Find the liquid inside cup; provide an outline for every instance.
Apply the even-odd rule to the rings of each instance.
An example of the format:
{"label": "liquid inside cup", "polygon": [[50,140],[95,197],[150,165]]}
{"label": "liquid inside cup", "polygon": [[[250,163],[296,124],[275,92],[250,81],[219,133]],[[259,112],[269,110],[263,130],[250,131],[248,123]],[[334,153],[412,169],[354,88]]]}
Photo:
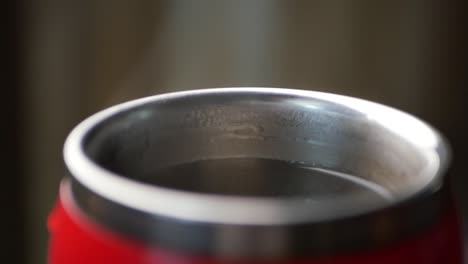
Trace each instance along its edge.
{"label": "liquid inside cup", "polygon": [[253,158],[243,157],[245,158],[231,158],[203,160],[166,167],[145,175],[133,175],[140,181],[163,187],[185,191],[209,194],[259,197],[290,197],[301,198],[308,202],[318,202],[322,200],[331,199],[337,196],[343,196],[366,195],[369,199],[386,200],[391,198],[390,192],[383,187],[362,178],[340,172],[311,166],[306,164],[292,161],[284,161],[271,159]]}

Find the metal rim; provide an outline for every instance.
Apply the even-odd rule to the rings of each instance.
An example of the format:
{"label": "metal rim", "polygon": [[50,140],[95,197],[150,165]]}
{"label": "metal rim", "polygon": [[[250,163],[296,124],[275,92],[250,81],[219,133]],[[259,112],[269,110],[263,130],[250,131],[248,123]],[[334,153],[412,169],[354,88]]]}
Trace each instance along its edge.
{"label": "metal rim", "polygon": [[343,210],[338,213],[324,205],[320,211],[304,212],[303,202],[292,200],[285,201],[271,198],[260,198],[230,197],[214,195],[188,193],[181,191],[167,189],[136,182],[119,176],[102,168],[87,157],[83,150],[82,143],[88,132],[98,124],[116,114],[151,102],[168,100],[190,96],[217,93],[262,93],[299,96],[307,98],[317,98],[331,102],[340,104],[366,114],[368,118],[383,125],[388,129],[396,132],[406,139],[417,145],[432,161],[422,174],[429,179],[427,185],[422,187],[417,193],[402,193],[392,203],[397,204],[417,196],[421,193],[430,193],[436,191],[441,185],[448,165],[450,152],[447,144],[437,131],[419,119],[395,109],[375,103],[350,97],[326,93],[298,90],[274,88],[217,88],[179,92],[154,96],[128,102],[104,110],[90,117],[77,126],[70,134],[65,142],[64,157],[67,168],[75,180],[95,194],[118,204],[153,215],[159,215],[192,221],[211,223],[260,225],[282,225],[290,223],[316,222],[337,219],[373,211],[391,206],[387,205],[376,204],[371,201],[364,201],[361,207],[352,206],[353,210]]}

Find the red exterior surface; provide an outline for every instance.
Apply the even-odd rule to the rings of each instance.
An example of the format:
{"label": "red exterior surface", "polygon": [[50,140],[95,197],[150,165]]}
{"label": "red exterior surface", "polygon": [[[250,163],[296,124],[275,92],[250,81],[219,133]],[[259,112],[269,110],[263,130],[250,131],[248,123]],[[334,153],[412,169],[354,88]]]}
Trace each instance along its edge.
{"label": "red exterior surface", "polygon": [[448,214],[444,219],[425,234],[394,246],[376,251],[352,255],[333,256],[317,259],[294,259],[274,262],[262,261],[229,261],[199,256],[186,255],[148,247],[144,245],[126,240],[98,227],[84,219],[77,220],[65,211],[62,205],[59,201],[49,218],[49,228],[51,235],[49,253],[49,264],[95,264],[99,263],[128,264],[168,263],[173,264],[219,264],[223,263],[236,264],[299,264],[303,263],[318,264],[369,264],[373,263],[384,264],[419,264],[462,264],[461,242],[457,218],[455,213]]}

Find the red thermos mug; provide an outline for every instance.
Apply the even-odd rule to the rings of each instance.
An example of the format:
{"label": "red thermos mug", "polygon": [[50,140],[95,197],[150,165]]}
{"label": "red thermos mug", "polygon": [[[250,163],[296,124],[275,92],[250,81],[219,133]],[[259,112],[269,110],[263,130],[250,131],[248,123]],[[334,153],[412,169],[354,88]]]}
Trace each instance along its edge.
{"label": "red thermos mug", "polygon": [[50,240],[49,264],[103,263],[130,264],[166,263],[171,264],[307,264],[368,264],[372,263],[387,264],[462,264],[460,229],[446,178],[450,160],[450,151],[445,141],[437,131],[419,119],[395,109],[364,100],[326,93],[274,88],[222,88],[171,93],[149,97],[121,104],[102,111],[86,119],[71,132],[65,143],[64,157],[68,175],[61,183],[58,202],[49,219]]}

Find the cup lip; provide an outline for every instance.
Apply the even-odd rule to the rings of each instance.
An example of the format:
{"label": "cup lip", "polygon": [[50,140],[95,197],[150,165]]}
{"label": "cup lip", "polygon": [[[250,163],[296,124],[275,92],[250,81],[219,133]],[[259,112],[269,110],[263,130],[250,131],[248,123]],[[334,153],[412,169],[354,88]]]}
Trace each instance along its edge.
{"label": "cup lip", "polygon": [[[151,96],[116,105],[101,111],[87,118],[74,128],[66,139],[63,152],[65,164],[72,178],[91,192],[114,203],[151,215],[208,223],[260,225],[278,225],[327,221],[363,214],[382,209],[425,195],[429,195],[440,189],[443,184],[443,179],[450,162],[450,148],[444,137],[435,129],[423,121],[409,114],[387,106],[362,99],[329,93],[294,89],[255,87],[233,87],[231,88],[217,88],[183,91]],[[413,143],[431,159],[427,168],[421,173],[430,178],[428,183],[416,192],[403,193],[387,204],[378,203],[374,201],[360,201],[358,206],[355,201],[344,201],[339,205],[340,211],[336,211],[336,202],[324,204],[311,211],[300,199],[285,199],[257,197],[244,197],[194,193],[160,187],[134,181],[104,169],[90,159],[83,150],[83,142],[90,131],[100,123],[117,114],[145,104],[198,95],[224,94],[222,93],[239,93],[270,94],[318,99],[342,105],[367,115],[367,118],[384,126],[388,129],[396,132],[406,139]],[[402,125],[411,127],[402,130]]]}

